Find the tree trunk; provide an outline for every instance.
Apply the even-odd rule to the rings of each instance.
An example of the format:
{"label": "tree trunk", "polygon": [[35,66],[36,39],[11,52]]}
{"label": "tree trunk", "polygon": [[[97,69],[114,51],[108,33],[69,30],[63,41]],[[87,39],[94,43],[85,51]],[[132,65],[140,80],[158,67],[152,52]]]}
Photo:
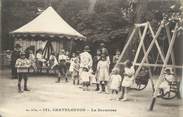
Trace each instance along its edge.
{"label": "tree trunk", "polygon": [[[139,23],[143,23],[144,20],[143,20],[145,13],[145,12],[147,9],[148,0],[138,0],[136,4],[136,6],[134,10],[135,13],[133,14],[135,14],[133,22],[133,24]],[[134,45],[131,44],[133,43],[137,43],[138,35],[135,34],[133,38],[132,43],[130,44],[126,54],[126,57],[124,58],[129,59],[132,61],[133,61],[133,55],[132,50],[134,46]],[[130,33],[129,33],[128,37],[130,36],[134,27],[134,25],[132,25],[130,29]]]}

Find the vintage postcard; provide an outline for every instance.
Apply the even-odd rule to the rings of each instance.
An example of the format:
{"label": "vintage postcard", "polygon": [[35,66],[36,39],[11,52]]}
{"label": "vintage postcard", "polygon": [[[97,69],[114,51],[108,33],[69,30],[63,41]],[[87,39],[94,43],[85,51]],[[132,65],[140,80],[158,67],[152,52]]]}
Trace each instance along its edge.
{"label": "vintage postcard", "polygon": [[0,19],[1,28],[0,29],[0,117],[98,117],[178,117],[183,116],[183,79],[182,81],[183,65],[183,4],[183,0],[1,0]]}

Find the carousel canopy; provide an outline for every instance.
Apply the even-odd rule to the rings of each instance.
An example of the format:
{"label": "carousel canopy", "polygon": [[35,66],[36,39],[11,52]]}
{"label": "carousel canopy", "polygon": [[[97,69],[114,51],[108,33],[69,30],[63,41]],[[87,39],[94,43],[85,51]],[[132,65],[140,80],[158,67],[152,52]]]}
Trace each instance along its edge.
{"label": "carousel canopy", "polygon": [[61,38],[65,37],[69,39],[73,38],[76,39],[83,39],[87,38],[78,32],[73,28],[66,22],[64,20],[52,7],[49,7],[44,11],[38,16],[34,19],[28,23],[14,31],[10,32],[13,36],[25,36],[29,35],[31,36],[35,36],[40,35],[38,36],[43,36],[43,37],[48,35],[48,36],[52,37],[57,36]]}

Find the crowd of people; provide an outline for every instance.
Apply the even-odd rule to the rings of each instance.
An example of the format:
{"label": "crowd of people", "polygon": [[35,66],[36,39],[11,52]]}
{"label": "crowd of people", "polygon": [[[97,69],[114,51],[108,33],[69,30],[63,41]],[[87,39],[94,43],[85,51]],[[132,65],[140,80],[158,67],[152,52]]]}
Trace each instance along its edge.
{"label": "crowd of people", "polygon": [[[95,83],[96,89],[94,90],[100,93],[104,93],[108,94],[111,92],[112,95],[111,100],[121,100],[126,101],[128,98],[128,88],[131,87],[134,82],[135,78],[134,79],[135,70],[133,65],[131,61],[126,60],[125,65],[123,70],[113,66],[119,61],[120,54],[120,50],[116,50],[116,54],[112,58],[112,60],[110,60],[109,52],[104,43],[101,43],[99,47],[96,52],[96,55],[92,56],[90,53],[90,48],[87,44],[84,48],[82,52],[78,51],[71,53],[71,57],[63,48],[57,57],[53,51],[47,61],[44,57],[42,50],[37,50],[36,55],[31,49],[27,52],[21,51],[21,46],[18,44],[16,45],[11,58],[12,78],[18,78],[18,92],[22,93],[24,91],[30,91],[27,86],[27,82],[30,68],[34,69],[34,72],[40,73],[42,67],[47,66],[48,70],[52,70],[56,71],[57,79],[56,83],[60,83],[62,79],[66,81],[64,82],[68,82],[70,77],[72,79],[73,85],[80,85],[83,91],[89,91],[91,85]],[[147,69],[143,70],[143,68],[139,74],[145,74],[144,77],[148,75]],[[24,89],[22,89],[21,83],[23,78],[24,82]],[[138,84],[140,80],[136,79],[136,83]],[[123,91],[119,97],[119,91]],[[167,88],[168,86],[163,85]],[[146,80],[148,82],[145,78],[143,82]],[[168,83],[163,83],[166,84]]]}

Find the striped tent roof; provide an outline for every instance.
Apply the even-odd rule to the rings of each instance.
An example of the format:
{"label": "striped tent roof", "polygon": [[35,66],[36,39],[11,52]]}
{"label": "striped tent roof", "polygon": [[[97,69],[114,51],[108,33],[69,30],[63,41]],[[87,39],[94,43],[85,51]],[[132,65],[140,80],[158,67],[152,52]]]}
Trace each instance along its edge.
{"label": "striped tent roof", "polygon": [[34,19],[28,23],[14,31],[10,32],[13,36],[26,36],[27,34],[33,36],[37,35],[42,36],[49,35],[50,37],[54,37],[55,35],[61,38],[63,37],[67,37],[68,39],[72,38],[77,39],[85,39],[87,38],[78,32],[73,28],[60,16],[59,15],[52,7],[49,7],[38,16]]}

